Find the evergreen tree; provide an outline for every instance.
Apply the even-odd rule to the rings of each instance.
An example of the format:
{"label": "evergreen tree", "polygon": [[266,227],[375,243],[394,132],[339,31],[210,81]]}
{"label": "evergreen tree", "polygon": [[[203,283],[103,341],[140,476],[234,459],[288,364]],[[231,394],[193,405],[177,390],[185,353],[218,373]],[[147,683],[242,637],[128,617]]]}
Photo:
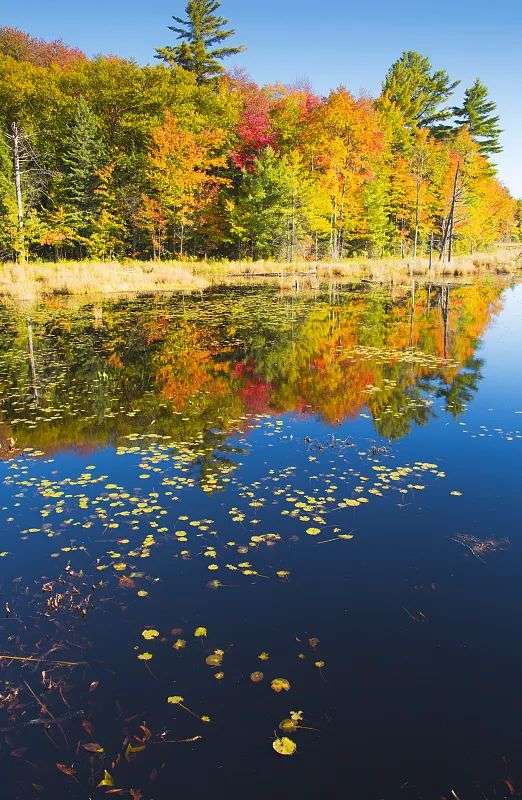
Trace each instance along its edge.
{"label": "evergreen tree", "polygon": [[502,132],[499,126],[499,116],[495,114],[497,108],[495,102],[488,99],[488,91],[486,86],[478,78],[471,87],[466,90],[462,107],[455,107],[453,111],[456,117],[457,128],[468,127],[472,137],[477,143],[482,154],[486,156],[490,156],[501,152],[500,136]]}
{"label": "evergreen tree", "polygon": [[286,255],[291,234],[292,219],[296,203],[295,194],[294,177],[285,157],[281,158],[268,146],[256,160],[252,172],[243,170],[237,200],[229,202],[230,228],[233,239],[248,247],[247,253],[254,258],[269,258],[276,256]]}
{"label": "evergreen tree", "polygon": [[103,162],[103,149],[98,119],[84,98],[80,98],[77,104],[74,116],[63,145],[63,154],[61,160],[62,172],[58,194],[61,202],[65,204],[74,219],[74,226],[81,238],[88,237],[91,223],[98,207],[97,189],[99,182],[98,174]]}
{"label": "evergreen tree", "polygon": [[177,24],[169,27],[177,36],[181,43],[175,46],[168,46],[157,49],[157,57],[172,65],[175,64],[195,74],[199,85],[223,74],[222,59],[235,55],[243,51],[244,47],[213,47],[220,45],[235,34],[234,30],[227,28],[228,21],[215,13],[220,7],[219,0],[189,0],[186,7],[187,19],[172,17]]}
{"label": "evergreen tree", "polygon": [[452,117],[453,110],[444,106],[460,81],[452,81],[445,70],[432,71],[432,65],[428,58],[414,51],[406,51],[392,66],[388,72],[382,88],[382,99],[397,106],[402,114],[406,125],[411,128],[421,127],[430,129],[435,135],[444,136],[450,129],[447,121]]}

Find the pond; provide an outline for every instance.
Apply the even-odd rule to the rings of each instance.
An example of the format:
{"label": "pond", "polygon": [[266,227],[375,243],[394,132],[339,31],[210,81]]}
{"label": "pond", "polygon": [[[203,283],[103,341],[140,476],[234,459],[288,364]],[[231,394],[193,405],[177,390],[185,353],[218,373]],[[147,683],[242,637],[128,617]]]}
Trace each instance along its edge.
{"label": "pond", "polygon": [[465,286],[330,286],[297,294],[272,285],[212,289],[200,295],[124,300],[75,307],[60,299],[27,310],[5,306],[0,309],[0,761],[5,799],[127,797],[133,800],[166,800],[176,796],[230,798],[475,798],[516,796],[521,786],[522,562],[520,507],[522,437],[522,287],[486,282]]}

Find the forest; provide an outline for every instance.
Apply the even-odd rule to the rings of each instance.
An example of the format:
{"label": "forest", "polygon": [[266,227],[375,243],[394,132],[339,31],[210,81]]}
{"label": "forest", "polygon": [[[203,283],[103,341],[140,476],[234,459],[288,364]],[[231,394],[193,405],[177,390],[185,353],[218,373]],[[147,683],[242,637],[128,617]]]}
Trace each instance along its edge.
{"label": "forest", "polygon": [[227,41],[234,35],[215,0],[189,0],[184,17],[175,17],[169,31],[158,31],[158,40],[170,38],[173,44],[158,47],[154,63],[145,66],[115,55],[90,56],[59,41],[45,42],[13,28],[0,28],[0,257],[3,261],[266,259],[288,261],[392,256],[413,257],[429,254],[471,253],[521,238],[521,206],[496,176],[495,157],[500,151],[501,127],[495,104],[480,78],[463,91],[461,106],[454,105],[458,82],[419,52],[405,51],[385,74],[379,97],[355,96],[344,85],[321,97],[308,84],[259,86],[244,72],[226,69],[226,59],[244,49]]}

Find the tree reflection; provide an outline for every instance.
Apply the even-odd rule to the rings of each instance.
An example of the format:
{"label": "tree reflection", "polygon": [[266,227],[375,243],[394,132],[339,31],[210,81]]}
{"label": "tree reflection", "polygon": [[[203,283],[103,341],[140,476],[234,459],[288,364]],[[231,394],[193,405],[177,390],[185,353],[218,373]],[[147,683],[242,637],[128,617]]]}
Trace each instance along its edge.
{"label": "tree reflection", "polygon": [[[490,284],[461,287],[412,287],[411,291],[364,288],[288,296],[269,286],[238,290],[217,289],[197,298],[109,303],[71,312],[60,302],[33,310],[31,329],[24,314],[10,306],[0,313],[0,434],[3,443],[14,437],[18,448],[30,446],[47,452],[64,447],[95,447],[116,442],[125,435],[147,431],[180,442],[199,442],[193,453],[206,475],[227,474],[232,462],[222,450],[231,429],[247,427],[254,415],[289,412],[316,415],[333,426],[368,410],[380,435],[391,440],[406,436],[413,425],[425,425],[433,415],[432,401],[443,400],[447,414],[460,416],[478,389],[484,363],[475,355],[481,337],[500,306],[501,287]],[[38,406],[34,401],[35,371],[38,379]]]}

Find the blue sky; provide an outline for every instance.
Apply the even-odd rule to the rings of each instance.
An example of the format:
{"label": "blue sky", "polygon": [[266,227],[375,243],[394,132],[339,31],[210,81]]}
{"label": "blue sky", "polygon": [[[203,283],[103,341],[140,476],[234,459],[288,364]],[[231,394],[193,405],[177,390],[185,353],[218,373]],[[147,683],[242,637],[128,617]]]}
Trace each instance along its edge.
{"label": "blue sky", "polygon": [[[498,158],[500,177],[517,196],[522,196],[522,0],[433,0],[429,4],[424,0],[328,0],[322,3],[315,0],[223,0],[222,9],[238,32],[238,38],[249,49],[235,60],[260,83],[280,81],[289,83],[306,78],[320,94],[343,83],[356,94],[362,91],[376,94],[387,69],[403,50],[415,49],[429,56],[435,67],[445,67],[453,77],[462,79],[463,88],[479,76],[488,86],[498,105],[504,131],[504,153]],[[110,52],[133,58],[143,63],[152,61],[155,46],[169,43],[171,34],[166,28],[172,14],[183,12],[184,0],[53,0],[1,0],[0,24],[17,26],[41,38],[60,38],[83,49],[88,53]]]}

